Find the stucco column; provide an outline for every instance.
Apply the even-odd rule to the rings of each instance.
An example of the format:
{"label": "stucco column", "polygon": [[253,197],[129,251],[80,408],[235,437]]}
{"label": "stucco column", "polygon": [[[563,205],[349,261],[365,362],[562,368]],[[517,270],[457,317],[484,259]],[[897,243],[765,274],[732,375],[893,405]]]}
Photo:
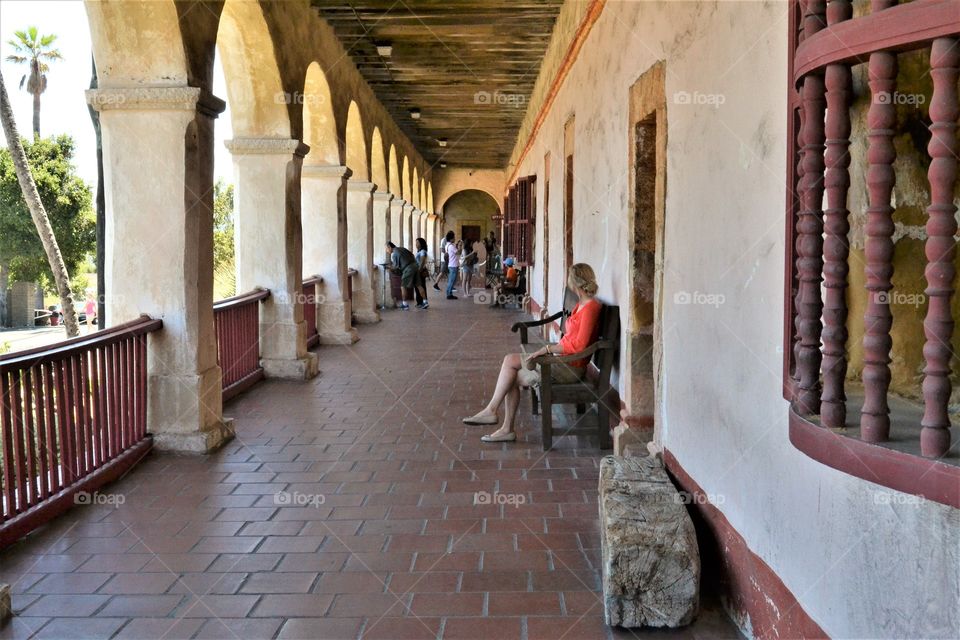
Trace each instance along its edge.
{"label": "stucco column", "polygon": [[346,205],[347,181],[351,173],[346,166],[304,165],[301,174],[302,221],[303,235],[303,274],[319,274],[325,281],[318,295],[317,322],[321,344],[351,344],[360,339],[356,331],[352,328],[350,301],[346,298],[347,268],[347,209]]}
{"label": "stucco column", "polygon": [[377,185],[370,182],[350,179],[348,183],[347,201],[348,233],[348,267],[355,269],[358,273],[354,276],[352,290],[353,297],[352,306],[352,313],[357,322],[366,324],[380,322],[380,317],[376,303],[373,282],[374,260],[373,195]]}
{"label": "stucco column", "polygon": [[431,258],[436,259],[438,258],[437,251],[437,237],[438,221],[439,217],[435,214],[429,214],[427,217],[427,224],[426,239],[429,253]]}
{"label": "stucco column", "polygon": [[317,375],[317,357],[307,350],[303,310],[300,202],[300,172],[307,147],[297,140],[284,138],[236,138],[224,142],[233,157],[235,182],[235,249],[238,292],[246,292],[258,287],[269,289],[272,295],[260,306],[260,338],[261,364],[267,377],[309,379]]}
{"label": "stucco column", "polygon": [[390,204],[390,240],[396,245],[403,246],[403,212],[406,202],[404,199],[395,197]]}
{"label": "stucco column", "polygon": [[383,308],[386,304],[383,279],[384,275],[383,269],[378,265],[387,261],[385,247],[386,243],[391,237],[391,214],[392,210],[391,203],[393,196],[390,192],[377,192],[373,193],[373,261],[374,265],[373,276],[373,283],[376,303],[378,307]]}
{"label": "stucco column", "polygon": [[403,216],[402,220],[403,232],[403,241],[402,246],[412,250],[413,234],[413,226],[412,228],[414,206],[408,202],[403,205]]}
{"label": "stucco column", "polygon": [[87,91],[87,101],[100,112],[103,142],[106,225],[105,232],[106,326],[137,319],[143,313],[163,320],[163,328],[148,339],[148,376],[147,427],[159,449],[209,453],[234,436],[231,425],[222,418],[221,370],[217,363],[217,347],[212,306],[213,286],[213,120],[224,108],[223,101],[209,95],[199,102],[200,88],[185,87],[115,88]]}

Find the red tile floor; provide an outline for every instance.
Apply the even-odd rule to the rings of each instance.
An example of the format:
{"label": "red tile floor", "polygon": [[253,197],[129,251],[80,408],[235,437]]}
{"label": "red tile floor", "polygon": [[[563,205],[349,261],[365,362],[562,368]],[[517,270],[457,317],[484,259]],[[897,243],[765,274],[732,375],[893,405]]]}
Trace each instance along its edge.
{"label": "red tile floor", "polygon": [[227,406],[224,413],[234,418],[238,438],[211,457],[190,457],[153,453],[124,479],[101,490],[101,505],[78,506],[38,533],[0,554],[0,582],[12,583],[15,618],[0,631],[0,638],[283,638],[350,639],[397,638],[568,639],[650,637],[715,638],[740,636],[716,605],[706,607],[694,625],[676,632],[610,630],[603,623],[598,576],[599,543],[596,486],[600,453],[589,439],[559,438],[549,455],[541,451],[537,418],[530,416],[528,398],[521,405],[521,440],[514,444],[484,445],[478,440],[485,428],[464,426],[459,419],[478,410],[492,389],[501,357],[517,347],[517,336],[508,330],[519,314],[436,297],[431,310],[388,311],[380,324],[360,327],[361,341],[352,347],[324,347],[319,350],[321,376],[308,383],[265,381]]}

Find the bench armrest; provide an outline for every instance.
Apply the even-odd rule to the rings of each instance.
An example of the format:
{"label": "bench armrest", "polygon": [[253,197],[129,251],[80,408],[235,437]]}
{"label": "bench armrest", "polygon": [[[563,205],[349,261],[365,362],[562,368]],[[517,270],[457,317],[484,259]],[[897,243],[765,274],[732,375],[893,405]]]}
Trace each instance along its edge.
{"label": "bench armrest", "polygon": [[557,320],[563,317],[564,312],[562,311],[540,320],[534,321],[527,321],[517,322],[512,325],[511,331],[515,333],[522,328],[530,328],[544,325]]}
{"label": "bench armrest", "polygon": [[540,356],[531,360],[530,362],[541,365],[546,364],[548,365],[558,363],[570,363],[586,359],[590,357],[597,351],[607,349],[612,349],[616,346],[613,341],[605,340],[601,340],[594,343],[583,350],[573,354],[557,355],[553,354]]}

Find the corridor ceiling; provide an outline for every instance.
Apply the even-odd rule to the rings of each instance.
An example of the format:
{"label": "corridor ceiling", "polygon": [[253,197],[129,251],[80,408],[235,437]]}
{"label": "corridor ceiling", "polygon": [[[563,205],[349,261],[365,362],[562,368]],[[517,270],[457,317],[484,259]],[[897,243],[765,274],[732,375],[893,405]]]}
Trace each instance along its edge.
{"label": "corridor ceiling", "polygon": [[[483,168],[503,168],[507,163],[563,0],[310,0],[321,16],[331,24],[342,44],[379,99],[428,162]],[[420,109],[420,119],[411,118],[410,109]],[[440,146],[439,140],[446,138],[447,147]]]}

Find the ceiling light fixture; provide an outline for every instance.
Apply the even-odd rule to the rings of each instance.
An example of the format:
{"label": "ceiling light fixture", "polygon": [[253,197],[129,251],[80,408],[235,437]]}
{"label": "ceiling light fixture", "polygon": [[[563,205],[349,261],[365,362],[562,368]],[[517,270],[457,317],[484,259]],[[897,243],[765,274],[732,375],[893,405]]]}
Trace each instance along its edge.
{"label": "ceiling light fixture", "polygon": [[438,141],[439,146],[444,147],[448,146],[447,145],[447,138],[439,138]]}
{"label": "ceiling light fixture", "polygon": [[441,162],[439,165],[441,169],[445,169],[447,167],[447,163],[445,162]]}
{"label": "ceiling light fixture", "polygon": [[421,112],[419,108],[411,108],[409,111],[410,116],[412,119],[419,120],[421,116]]}
{"label": "ceiling light fixture", "polygon": [[392,57],[392,45],[387,42],[379,42],[375,44],[378,54],[382,57]]}

